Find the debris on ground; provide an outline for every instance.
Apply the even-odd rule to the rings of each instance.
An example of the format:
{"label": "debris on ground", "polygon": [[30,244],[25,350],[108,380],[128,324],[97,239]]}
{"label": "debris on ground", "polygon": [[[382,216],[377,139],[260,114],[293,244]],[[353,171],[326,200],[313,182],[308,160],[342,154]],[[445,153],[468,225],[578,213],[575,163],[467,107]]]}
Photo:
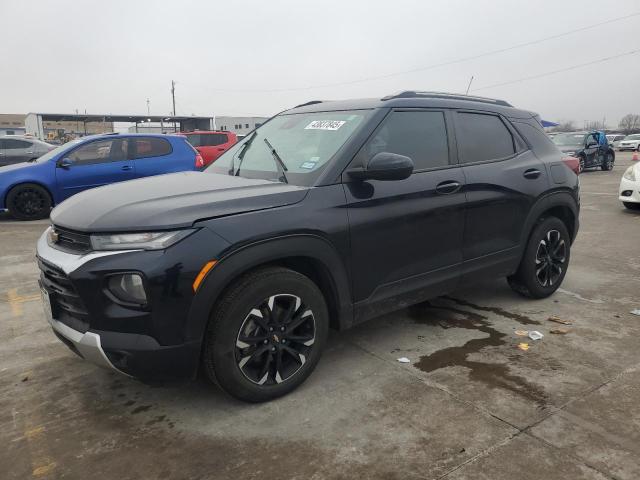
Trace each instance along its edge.
{"label": "debris on ground", "polygon": [[527,336],[529,332],[525,330],[516,330],[514,331],[515,335],[520,336]]}
{"label": "debris on ground", "polygon": [[521,343],[517,345],[520,350],[527,351],[529,348],[529,344],[527,343]]}
{"label": "debris on ground", "polygon": [[566,328],[554,328],[550,330],[551,335],[552,334],[566,334],[570,332],[570,330]]}
{"label": "debris on ground", "polygon": [[533,340],[538,340],[542,339],[544,335],[541,332],[537,331],[531,331],[528,333],[528,337]]}
{"label": "debris on ground", "polygon": [[572,322],[567,320],[562,319],[556,316],[550,316],[548,319],[548,320],[553,322],[558,323],[565,325],[572,325]]}
{"label": "debris on ground", "polygon": [[406,357],[401,357],[397,359],[398,362],[403,363],[410,363],[410,360]]}
{"label": "debris on ground", "polygon": [[25,382],[29,380],[29,378],[30,377],[26,376],[20,381]]}
{"label": "debris on ground", "polygon": [[640,309],[635,309],[630,312],[631,314],[640,316]]}

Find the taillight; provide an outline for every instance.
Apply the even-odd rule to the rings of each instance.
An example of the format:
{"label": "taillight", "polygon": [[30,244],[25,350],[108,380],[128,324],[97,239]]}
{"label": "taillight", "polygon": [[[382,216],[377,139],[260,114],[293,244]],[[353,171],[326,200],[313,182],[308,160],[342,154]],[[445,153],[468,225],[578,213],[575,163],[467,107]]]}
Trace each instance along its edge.
{"label": "taillight", "polygon": [[579,175],[580,171],[580,162],[578,158],[576,157],[571,156],[567,156],[562,158],[562,160],[565,164],[570,169],[577,175]]}
{"label": "taillight", "polygon": [[195,167],[197,168],[201,168],[205,165],[203,157],[198,153],[195,157]]}

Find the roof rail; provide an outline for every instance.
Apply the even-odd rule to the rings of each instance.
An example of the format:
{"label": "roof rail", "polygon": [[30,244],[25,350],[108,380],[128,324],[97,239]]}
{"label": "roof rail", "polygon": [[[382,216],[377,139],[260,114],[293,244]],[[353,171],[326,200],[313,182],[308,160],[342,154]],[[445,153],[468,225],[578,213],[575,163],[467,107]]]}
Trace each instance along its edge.
{"label": "roof rail", "polygon": [[321,100],[314,100],[298,105],[292,108],[296,108],[322,103],[324,102]]}
{"label": "roof rail", "polygon": [[458,100],[463,100],[479,102],[511,107],[512,105],[506,101],[484,97],[480,97],[467,95],[442,92],[416,91],[403,91],[396,94],[386,96],[381,99],[383,101],[400,98],[442,98]]}

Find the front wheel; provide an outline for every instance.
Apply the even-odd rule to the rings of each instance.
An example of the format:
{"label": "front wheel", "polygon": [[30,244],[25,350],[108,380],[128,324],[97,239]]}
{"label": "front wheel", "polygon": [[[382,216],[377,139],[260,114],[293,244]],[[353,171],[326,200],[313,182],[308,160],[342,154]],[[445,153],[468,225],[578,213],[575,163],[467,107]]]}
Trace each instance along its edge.
{"label": "front wheel", "polygon": [[213,310],[204,341],[203,365],[209,378],[232,396],[248,402],[260,402],[270,400],[286,394],[302,384],[314,369],[319,360],[328,334],[329,320],[325,300],[317,286],[307,277],[294,271],[278,267],[267,267],[248,273],[232,284]]}
{"label": "front wheel", "polygon": [[628,202],[623,202],[624,207],[630,210],[640,210],[640,203]]}
{"label": "front wheel", "polygon": [[568,231],[564,223],[558,217],[548,217],[541,220],[532,231],[519,267],[516,273],[507,279],[513,290],[525,296],[532,298],[544,298],[550,296],[558,289],[564,278],[569,264],[571,241]]}
{"label": "front wheel", "polygon": [[612,154],[611,153],[607,153],[601,164],[601,169],[604,171],[610,171],[613,169],[614,163],[614,158]]}
{"label": "front wheel", "polygon": [[581,156],[579,158],[579,173],[582,173],[585,169],[586,166],[585,157]]}
{"label": "front wheel", "polygon": [[20,220],[32,220],[46,218],[48,217],[52,206],[52,201],[48,191],[40,185],[28,183],[14,187],[8,194],[6,204],[11,215]]}

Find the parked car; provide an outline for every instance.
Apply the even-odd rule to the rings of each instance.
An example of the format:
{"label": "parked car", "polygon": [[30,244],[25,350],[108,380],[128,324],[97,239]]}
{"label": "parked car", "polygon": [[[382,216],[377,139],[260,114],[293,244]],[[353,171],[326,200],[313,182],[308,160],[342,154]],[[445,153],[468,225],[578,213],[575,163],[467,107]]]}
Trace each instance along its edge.
{"label": "parked car", "polygon": [[184,137],[167,135],[117,134],[107,134],[84,137],[74,140],[50,151],[36,160],[0,167],[0,211],[7,210],[17,219],[28,220],[47,217],[52,207],[71,196],[88,189],[121,181],[161,174],[202,168],[203,162],[200,156]]}
{"label": "parked car", "polygon": [[300,385],[314,369],[326,344],[329,327],[341,329],[490,277],[506,277],[513,290],[532,299],[553,295],[566,274],[579,223],[579,180],[558,148],[545,135],[538,116],[502,101],[475,97],[413,92],[405,92],[380,99],[312,103],[298,106],[267,121],[201,173],[190,172],[127,182],[81,193],[53,209],[51,225],[37,245],[44,304],[56,336],[85,359],[137,378],[193,377],[199,369],[231,395],[247,401],[264,401],[283,395]]}
{"label": "parked car", "polygon": [[4,136],[0,138],[0,167],[34,160],[55,148],[56,147],[32,137],[26,136]]}
{"label": "parked car", "polygon": [[564,153],[569,156],[573,156],[579,159],[580,173],[587,168],[599,167],[603,170],[608,171],[613,169],[615,158],[615,153],[612,147],[606,143],[603,145],[598,142],[597,132],[572,132],[568,133],[561,133],[554,136],[552,140],[560,149]]}
{"label": "parked car", "polygon": [[619,146],[619,150],[622,151],[631,150],[635,150],[640,152],[640,134],[634,134],[626,136],[623,140],[620,141]]}
{"label": "parked car", "polygon": [[201,155],[204,161],[204,166],[209,165],[222,155],[227,150],[237,142],[236,133],[225,131],[194,131],[192,132],[181,132]]}
{"label": "parked car", "polygon": [[610,134],[606,135],[608,142],[613,149],[618,148],[619,146],[620,141],[624,139],[626,135],[622,134]]}
{"label": "parked car", "polygon": [[640,163],[636,162],[627,168],[622,177],[619,188],[619,199],[627,209],[640,210]]}

